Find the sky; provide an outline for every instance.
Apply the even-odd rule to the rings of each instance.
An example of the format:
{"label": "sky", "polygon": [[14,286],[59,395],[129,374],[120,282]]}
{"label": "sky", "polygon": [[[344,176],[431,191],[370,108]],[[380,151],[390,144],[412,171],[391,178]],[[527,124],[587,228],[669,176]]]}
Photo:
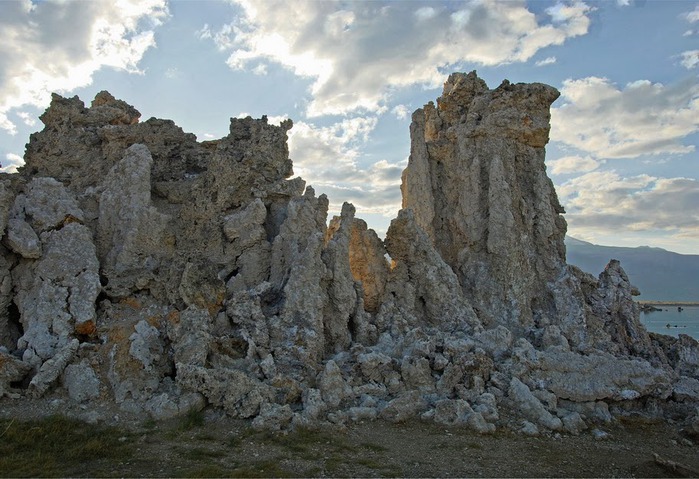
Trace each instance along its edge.
{"label": "sky", "polygon": [[360,216],[382,237],[400,207],[400,173],[408,163],[410,114],[438,96],[450,72],[476,70],[492,89],[502,82],[543,82],[558,88],[562,95],[552,106],[551,142],[547,145],[547,171],[565,208],[569,236],[611,246],[654,246],[686,254],[699,253],[699,1],[635,0],[575,1],[377,1],[167,0],[61,1],[0,0],[0,170],[12,172],[21,162],[28,136],[44,127],[38,118],[49,104],[51,92],[80,97],[87,105],[102,89],[138,108],[143,120],[153,117],[170,119],[202,141],[226,136],[231,117],[268,115],[270,122],[293,119],[288,141],[295,173],[330,199],[330,214],[338,214],[344,200],[354,203]]}

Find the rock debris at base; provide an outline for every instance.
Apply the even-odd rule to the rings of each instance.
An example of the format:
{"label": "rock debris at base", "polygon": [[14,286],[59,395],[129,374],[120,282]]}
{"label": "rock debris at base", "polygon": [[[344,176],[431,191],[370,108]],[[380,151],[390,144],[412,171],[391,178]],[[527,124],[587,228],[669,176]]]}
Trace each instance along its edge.
{"label": "rock debris at base", "polygon": [[0,401],[57,400],[80,405],[110,404],[129,414],[165,419],[210,406],[238,418],[250,418],[255,428],[278,430],[303,425],[384,419],[390,421],[425,420],[491,433],[502,426],[531,435],[550,430],[577,434],[612,420],[613,414],[638,413],[696,422],[699,399],[699,344],[691,338],[649,334],[640,322],[635,290],[618,261],[612,260],[598,278],[565,263],[566,221],[544,163],[550,125],[550,105],[560,94],[544,84],[503,84],[492,90],[475,73],[450,75],[441,98],[412,114],[410,159],[402,179],[403,206],[382,241],[347,203],[328,224],[328,199],[294,176],[286,142],[291,120],[274,127],[264,118],[231,119],[229,136],[201,143],[168,120],[152,119],[140,123],[138,110],[102,91],[87,109],[80,99],[56,96],[41,118],[45,129],[32,135],[19,173],[0,175],[0,397]]}

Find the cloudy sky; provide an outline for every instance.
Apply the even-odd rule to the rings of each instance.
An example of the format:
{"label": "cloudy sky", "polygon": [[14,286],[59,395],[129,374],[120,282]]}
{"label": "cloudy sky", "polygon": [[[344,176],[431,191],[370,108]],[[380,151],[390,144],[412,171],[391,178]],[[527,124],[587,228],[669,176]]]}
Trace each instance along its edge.
{"label": "cloudy sky", "polygon": [[494,89],[501,81],[550,83],[562,92],[553,106],[551,141],[547,148],[548,171],[566,208],[570,235],[600,244],[627,246],[651,245],[683,253],[699,253],[699,1],[624,0],[592,1],[314,1],[176,1],[172,0],[62,1],[0,0],[0,162],[6,172],[20,165],[29,134],[43,128],[38,118],[50,101],[50,92],[80,96],[87,104],[103,88],[138,108],[144,117],[170,118],[203,141],[226,135],[230,117],[268,115],[272,121],[291,117],[290,149],[296,172],[322,193],[327,194],[336,213],[343,201],[353,201],[360,215],[382,235],[400,205],[400,173],[408,161],[410,113],[441,94],[441,86],[450,72],[475,70]]}

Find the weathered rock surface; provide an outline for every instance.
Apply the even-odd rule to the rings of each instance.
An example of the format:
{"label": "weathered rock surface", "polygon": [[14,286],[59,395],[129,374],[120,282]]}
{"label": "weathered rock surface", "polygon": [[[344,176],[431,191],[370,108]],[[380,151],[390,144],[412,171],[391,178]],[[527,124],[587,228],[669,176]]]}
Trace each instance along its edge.
{"label": "weathered rock surface", "polygon": [[31,370],[32,366],[4,352],[0,351],[0,398],[6,395],[19,397],[19,394],[13,393],[11,391],[11,384],[22,381]]}
{"label": "weathered rock surface", "polygon": [[411,128],[411,153],[408,166],[403,175],[403,207],[414,210],[417,224],[429,235],[441,256],[457,275],[466,295],[486,325],[497,324],[531,327],[539,317],[555,314],[555,307],[548,283],[559,275],[565,266],[565,248],[563,243],[566,226],[553,186],[545,173],[544,146],[548,142],[550,105],[560,95],[554,88],[541,84],[511,84],[505,81],[493,91],[475,73],[465,74],[455,73],[450,76],[436,105],[431,103],[414,113]]}
{"label": "weathered rock surface", "polygon": [[20,173],[0,177],[0,396],[52,398],[63,395],[70,404],[111,401],[126,413],[166,419],[208,406],[235,417],[251,419],[254,427],[275,430],[321,422],[337,424],[378,419],[397,422],[421,418],[489,434],[502,425],[534,435],[560,430],[577,435],[591,424],[612,420],[610,410],[662,414],[664,403],[692,415],[698,399],[699,345],[692,338],[649,335],[640,323],[633,288],[618,262],[612,261],[598,279],[565,263],[563,212],[544,167],[544,147],[548,140],[550,105],[559,94],[549,86],[504,83],[492,91],[474,73],[450,75],[436,107],[431,103],[413,114],[411,157],[403,178],[403,206],[383,242],[348,203],[328,224],[328,199],[293,175],[286,142],[290,121],[274,126],[263,119],[232,119],[228,136],[202,144],[168,120],[151,119],[140,123],[138,110],[102,91],[87,109],[80,99],[55,96],[42,118],[46,128],[31,136]]}

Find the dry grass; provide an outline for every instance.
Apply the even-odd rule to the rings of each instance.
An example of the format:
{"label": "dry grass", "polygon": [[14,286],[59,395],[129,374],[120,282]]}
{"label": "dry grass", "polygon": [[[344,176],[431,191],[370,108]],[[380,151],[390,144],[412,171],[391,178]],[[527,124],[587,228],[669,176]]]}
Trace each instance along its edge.
{"label": "dry grass", "polygon": [[86,427],[84,423],[56,416],[52,416],[39,421],[19,422],[12,420],[0,420],[0,477],[55,477],[95,475],[105,472],[111,463],[128,459],[133,451],[129,434],[114,428],[95,426]]}

